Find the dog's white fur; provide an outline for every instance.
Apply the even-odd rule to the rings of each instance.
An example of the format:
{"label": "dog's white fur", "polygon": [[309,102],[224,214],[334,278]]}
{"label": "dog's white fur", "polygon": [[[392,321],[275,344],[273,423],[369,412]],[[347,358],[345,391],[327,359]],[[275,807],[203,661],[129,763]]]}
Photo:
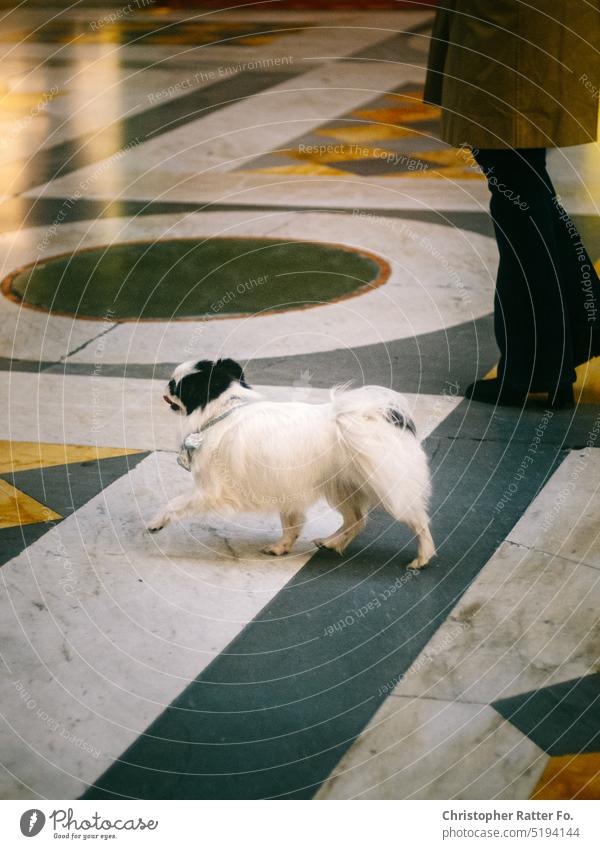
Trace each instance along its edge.
{"label": "dog's white fur", "polygon": [[[282,537],[263,551],[275,555],[288,554],[300,534],[308,507],[323,498],[342,515],[343,525],[329,537],[314,542],[319,546],[341,553],[365,525],[369,509],[381,504],[393,518],[410,526],[418,540],[418,557],[407,565],[412,568],[424,567],[436,552],[430,532],[427,506],[430,493],[430,478],[426,456],[416,436],[385,418],[391,407],[409,418],[405,399],[397,393],[378,386],[332,390],[330,403],[270,402],[235,380],[221,396],[185,417],[183,436],[191,433],[241,401],[249,401],[205,432],[203,445],[194,455],[192,467],[194,490],[171,501],[147,527],[155,532],[173,521],[205,512],[279,511],[283,530]],[[173,374],[176,382],[193,369],[193,363],[183,363]],[[174,403],[180,403],[176,396],[169,396]]]}

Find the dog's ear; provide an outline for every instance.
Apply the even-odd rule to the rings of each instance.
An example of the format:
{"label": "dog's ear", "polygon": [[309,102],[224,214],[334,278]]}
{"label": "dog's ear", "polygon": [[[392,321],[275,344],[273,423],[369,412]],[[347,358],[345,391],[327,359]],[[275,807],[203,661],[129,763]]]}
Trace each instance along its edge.
{"label": "dog's ear", "polygon": [[215,365],[216,368],[223,371],[233,379],[239,381],[242,385],[246,385],[244,372],[242,366],[232,359],[219,359]]}
{"label": "dog's ear", "polygon": [[232,359],[223,359],[213,363],[209,361],[199,361],[196,365],[196,370],[183,376],[177,387],[177,393],[188,414],[198,408],[202,408],[226,391],[234,380],[238,381],[245,387],[249,386],[245,383],[242,367]]}
{"label": "dog's ear", "polygon": [[202,408],[209,402],[209,379],[206,373],[200,371],[186,374],[182,378],[177,385],[177,395],[183,404],[188,415],[198,408]]}

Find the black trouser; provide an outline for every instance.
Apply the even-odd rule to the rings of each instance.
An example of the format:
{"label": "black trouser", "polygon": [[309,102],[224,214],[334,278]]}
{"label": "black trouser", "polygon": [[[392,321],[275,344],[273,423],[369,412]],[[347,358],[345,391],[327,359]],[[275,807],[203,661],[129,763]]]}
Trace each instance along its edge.
{"label": "black trouser", "polygon": [[494,322],[495,334],[500,351],[499,374],[507,387],[543,391],[575,381],[574,368],[600,352],[600,283],[592,262],[573,223],[560,204],[546,168],[546,150],[542,148],[528,149],[473,150],[473,154],[486,176],[491,194],[490,206],[500,257],[496,284]]}

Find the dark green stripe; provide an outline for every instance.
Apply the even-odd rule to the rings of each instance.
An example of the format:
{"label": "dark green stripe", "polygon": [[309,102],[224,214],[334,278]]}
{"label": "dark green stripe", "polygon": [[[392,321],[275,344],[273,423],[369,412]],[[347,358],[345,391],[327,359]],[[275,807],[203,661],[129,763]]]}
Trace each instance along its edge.
{"label": "dark green stripe", "polygon": [[[83,198],[67,203],[68,198],[18,197],[0,203],[0,232],[16,230],[26,226],[30,227],[53,223],[60,211],[62,224],[76,221],[129,216],[165,214],[188,211],[235,212],[271,212],[285,214],[289,212],[302,213],[324,212],[323,207],[290,204],[216,203],[211,201],[199,202],[142,201],[121,199],[107,201]],[[464,211],[402,210],[360,207],[360,213],[379,218],[402,219],[442,225],[493,236],[491,220],[487,213]],[[326,208],[327,213],[352,216],[356,214],[354,208]],[[580,230],[584,230],[586,218],[600,223],[598,216],[573,216]]]}
{"label": "dark green stripe", "polygon": [[583,753],[600,752],[600,673],[590,675],[524,693],[494,702],[493,707],[539,747],[553,757]]}

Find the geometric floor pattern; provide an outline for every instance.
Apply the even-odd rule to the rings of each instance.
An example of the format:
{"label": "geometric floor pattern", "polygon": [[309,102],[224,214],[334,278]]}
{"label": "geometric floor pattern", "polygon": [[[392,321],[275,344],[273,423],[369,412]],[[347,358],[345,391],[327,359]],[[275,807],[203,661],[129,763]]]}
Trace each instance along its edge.
{"label": "geometric floor pattern", "polygon": [[[409,533],[400,534],[384,515],[374,517],[364,536],[348,549],[343,568],[331,553],[317,553],[216,659],[200,674],[86,794],[87,798],[126,796],[133,785],[147,798],[258,798],[265,797],[310,798],[387,695],[391,682],[400,679],[447,615],[448,610],[492,554],[497,540],[505,536],[529,499],[531,490],[523,491],[497,522],[493,534],[483,535],[493,503],[497,502],[506,468],[511,468],[523,450],[519,443],[509,452],[491,444],[483,446],[459,484],[443,457],[447,447],[438,443],[434,432],[429,440],[438,495],[433,507],[435,536],[441,540],[440,564],[413,579],[409,573],[399,573],[399,564],[413,550]],[[460,526],[461,489],[481,489],[478,507],[470,513],[470,531],[478,541],[465,558],[463,533],[450,534],[450,526]],[[421,609],[423,620],[417,630],[407,611]],[[438,510],[454,486],[456,506]],[[550,451],[537,473],[546,474],[556,452]],[[491,479],[482,491],[480,482],[483,468],[490,470]],[[538,488],[544,481],[531,479],[530,484]],[[160,762],[160,776],[151,768]],[[370,611],[361,619],[358,611]]]}
{"label": "geometric floor pattern", "polygon": [[0,523],[1,563],[12,557],[30,542],[76,510],[115,479],[137,463],[144,456],[142,452],[130,449],[103,448],[96,446],[25,442],[2,440],[0,446],[0,501],[2,508]]}
{"label": "geometric floor pattern", "polygon": [[[0,547],[0,750],[2,798],[600,799],[598,607],[600,603],[599,505],[600,455],[600,379],[596,360],[578,371],[581,404],[573,411],[547,411],[538,398],[522,409],[491,410],[462,398],[466,384],[491,372],[497,360],[491,317],[496,256],[485,182],[464,155],[439,141],[439,112],[421,102],[432,11],[385,3],[296,2],[224,10],[167,3],[131,9],[82,3],[53,17],[35,5],[0,20],[0,41],[6,49],[0,118],[0,251],[2,279],[33,267],[109,246],[214,239],[325,243],[374,257],[390,271],[384,284],[347,299],[274,315],[236,316],[237,276],[225,285],[233,314],[186,321],[121,321],[107,308],[89,320],[28,309],[0,296]],[[415,545],[407,530],[379,512],[341,558],[315,548],[311,541],[332,531],[338,517],[317,504],[292,556],[274,560],[259,551],[278,531],[276,515],[197,518],[150,537],[144,524],[163,501],[190,486],[176,459],[179,439],[161,396],[173,365],[188,358],[240,358],[250,382],[274,400],[322,401],[336,382],[379,383],[405,393],[433,470],[432,527],[439,557],[419,575],[405,570]],[[549,154],[551,175],[594,260],[600,256],[598,147],[590,145]]]}
{"label": "geometric floor pattern", "polygon": [[544,772],[532,795],[531,799],[557,799],[564,798],[587,799],[598,798],[598,783],[600,779],[600,725],[598,718],[600,703],[600,674],[591,675],[496,702],[494,706],[497,711],[551,756]]}
{"label": "geometric floor pattern", "polygon": [[450,179],[484,179],[470,154],[451,147],[439,139],[441,109],[422,103],[422,90],[409,82],[398,90],[384,94],[297,139],[289,146],[253,160],[244,166],[244,170],[254,173],[290,175],[329,176],[357,175],[367,177],[386,177],[423,178],[442,177]]}

